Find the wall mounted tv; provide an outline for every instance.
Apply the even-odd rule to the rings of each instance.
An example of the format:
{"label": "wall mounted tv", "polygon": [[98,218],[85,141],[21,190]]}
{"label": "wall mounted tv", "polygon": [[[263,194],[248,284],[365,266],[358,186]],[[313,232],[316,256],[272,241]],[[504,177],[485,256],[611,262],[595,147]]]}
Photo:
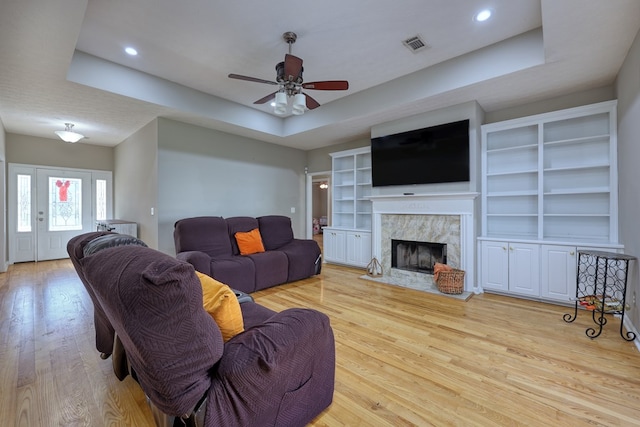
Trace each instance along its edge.
{"label": "wall mounted tv", "polygon": [[470,177],[469,158],[469,120],[465,120],[384,136],[377,137],[371,139],[372,172],[372,185],[376,187],[398,185],[422,184],[469,181]]}

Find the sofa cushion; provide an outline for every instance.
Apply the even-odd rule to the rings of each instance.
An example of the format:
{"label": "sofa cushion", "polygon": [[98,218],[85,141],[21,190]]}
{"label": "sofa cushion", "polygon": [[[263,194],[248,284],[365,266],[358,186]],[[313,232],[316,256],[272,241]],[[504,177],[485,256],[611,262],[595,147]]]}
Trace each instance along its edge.
{"label": "sofa cushion", "polygon": [[258,253],[265,252],[259,229],[256,228],[248,232],[236,232],[234,235],[241,255],[248,255]]}
{"label": "sofa cushion", "polygon": [[239,256],[230,256],[223,258],[212,258],[210,261],[210,276],[221,282],[226,284],[232,288],[247,293],[251,293],[255,291],[255,285],[256,269],[254,263],[249,257]]}
{"label": "sofa cushion", "polygon": [[257,218],[264,246],[267,251],[277,249],[290,242],[295,238],[292,230],[291,221],[289,217],[277,215],[261,216]]}
{"label": "sofa cushion", "polygon": [[281,246],[278,250],[286,254],[288,261],[288,270],[287,281],[290,282],[310,277],[320,272],[321,264],[321,251],[317,242],[313,240],[299,239],[294,239],[285,245]]}
{"label": "sofa cushion", "polygon": [[183,219],[176,222],[174,226],[174,240],[176,253],[191,251],[200,251],[205,253],[211,257],[230,256],[232,253],[232,248],[225,219],[221,217],[213,217],[203,216]]}
{"label": "sofa cushion", "polygon": [[243,317],[238,300],[233,290],[228,286],[202,273],[196,271],[202,287],[203,295],[203,305],[205,309],[212,317],[220,329],[224,343],[231,338],[244,330]]}
{"label": "sofa cushion", "polygon": [[142,246],[122,246],[103,250],[82,259],[81,263],[87,278],[126,350],[128,359],[144,392],[159,409],[168,414],[183,414],[189,412],[209,388],[211,383],[210,371],[223,354],[224,346],[219,328],[203,307],[202,288],[192,266],[161,252]]}
{"label": "sofa cushion", "polygon": [[256,291],[284,283],[286,283],[288,274],[288,258],[282,251],[267,251],[246,256],[251,259],[255,266],[255,289]]}
{"label": "sofa cushion", "polygon": [[244,326],[245,330],[247,330],[257,325],[261,324],[265,321],[271,317],[276,314],[276,312],[256,303],[252,301],[248,301],[250,302],[245,302],[240,305],[242,312]]}
{"label": "sofa cushion", "polygon": [[228,233],[227,237],[231,243],[232,251],[233,255],[239,255],[240,251],[236,240],[235,235],[238,232],[248,232],[254,229],[259,228],[257,219],[252,217],[240,216],[232,217],[226,218],[227,225],[228,229]]}

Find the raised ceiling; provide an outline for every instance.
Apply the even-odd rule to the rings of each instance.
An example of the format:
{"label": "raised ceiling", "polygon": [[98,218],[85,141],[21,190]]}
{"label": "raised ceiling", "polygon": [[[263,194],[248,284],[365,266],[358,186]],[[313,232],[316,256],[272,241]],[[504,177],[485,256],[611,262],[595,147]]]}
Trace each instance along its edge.
{"label": "raised ceiling", "polygon": [[[611,85],[640,27],[640,2],[636,0],[517,0],[399,0],[394,2],[365,0],[327,0],[308,5],[293,0],[228,2],[207,0],[52,0],[44,2],[5,0],[0,4],[0,117],[7,132],[50,138],[68,122],[89,138],[82,143],[114,146],[157,117],[165,117],[306,150],[368,136],[371,126],[404,117],[474,100],[486,111],[494,111],[565,94]],[[343,79],[351,82],[348,92],[307,91],[323,105],[300,116],[278,117],[269,106],[252,104],[275,89],[271,85],[228,79],[230,72],[274,81],[276,65],[288,50],[281,34],[292,30],[299,36],[291,52],[304,60],[304,81]],[[430,47],[414,54],[401,41],[419,34]],[[490,20],[480,23],[473,19],[475,13],[486,6],[494,11]],[[123,52],[128,45],[136,48],[140,54],[132,58]]]}

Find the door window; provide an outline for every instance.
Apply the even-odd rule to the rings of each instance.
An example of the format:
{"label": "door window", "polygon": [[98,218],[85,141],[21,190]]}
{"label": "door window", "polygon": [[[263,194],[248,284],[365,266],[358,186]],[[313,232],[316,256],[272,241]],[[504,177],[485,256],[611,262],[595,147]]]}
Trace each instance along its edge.
{"label": "door window", "polygon": [[58,231],[83,230],[82,193],[82,180],[74,178],[54,177],[49,177],[49,202],[48,200],[49,208],[49,231]]}

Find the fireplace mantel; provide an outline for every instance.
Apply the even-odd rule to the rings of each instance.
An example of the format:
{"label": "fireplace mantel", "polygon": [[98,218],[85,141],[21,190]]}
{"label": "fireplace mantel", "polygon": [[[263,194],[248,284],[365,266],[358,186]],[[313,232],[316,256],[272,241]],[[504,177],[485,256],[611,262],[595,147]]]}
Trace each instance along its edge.
{"label": "fireplace mantel", "polygon": [[[386,209],[391,209],[390,213],[414,213],[437,214],[447,214],[449,211],[459,213],[463,212],[473,214],[475,201],[479,194],[475,192],[460,192],[456,193],[444,193],[412,194],[373,196],[369,197],[373,204],[373,212],[379,211],[386,213]],[[403,212],[396,211],[400,208]]]}
{"label": "fireplace mantel", "polygon": [[465,291],[478,291],[475,282],[475,227],[476,199],[480,193],[472,192],[458,192],[456,193],[406,194],[398,195],[374,196],[368,197],[372,202],[372,253],[378,260],[382,259],[382,232],[381,227],[383,215],[450,215],[460,217],[460,267],[466,271],[465,278]]}

